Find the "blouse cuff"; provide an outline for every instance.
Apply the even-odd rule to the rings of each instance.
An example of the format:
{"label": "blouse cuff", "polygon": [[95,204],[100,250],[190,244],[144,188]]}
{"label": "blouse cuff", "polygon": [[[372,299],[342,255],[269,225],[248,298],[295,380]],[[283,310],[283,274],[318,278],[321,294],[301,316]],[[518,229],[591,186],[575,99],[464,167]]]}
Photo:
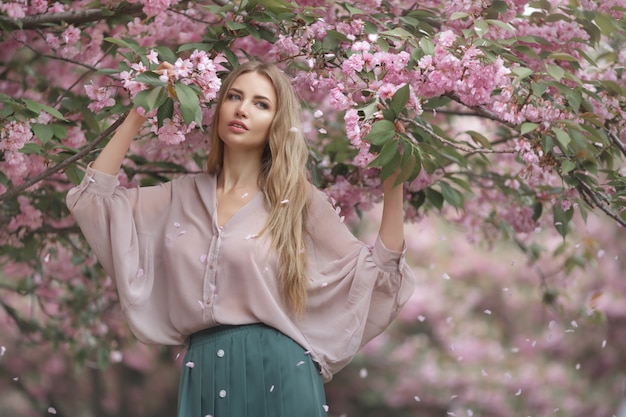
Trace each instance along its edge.
{"label": "blouse cuff", "polygon": [[87,190],[91,193],[95,194],[108,196],[112,195],[115,189],[119,186],[119,182],[116,176],[100,171],[93,169],[89,163],[85,175],[79,186],[82,190]]}
{"label": "blouse cuff", "polygon": [[400,252],[387,249],[379,235],[374,245],[373,252],[373,257],[376,264],[382,269],[390,272],[397,271],[401,261],[404,257],[406,252],[406,246],[403,242],[403,248]]}

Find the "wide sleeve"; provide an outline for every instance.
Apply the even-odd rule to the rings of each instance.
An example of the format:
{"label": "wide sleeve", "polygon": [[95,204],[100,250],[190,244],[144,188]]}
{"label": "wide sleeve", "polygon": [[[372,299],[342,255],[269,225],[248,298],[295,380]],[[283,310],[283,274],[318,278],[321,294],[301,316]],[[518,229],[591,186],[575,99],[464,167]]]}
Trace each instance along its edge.
{"label": "wide sleeve", "polygon": [[161,218],[169,206],[171,199],[171,182],[156,186],[128,189],[120,186],[117,177],[88,168],[82,182],[67,193],[66,202],[69,209],[106,273],[115,279],[123,310],[143,302],[150,295],[159,258],[158,247],[153,236],[160,231]]}
{"label": "wide sleeve", "polygon": [[401,252],[390,251],[384,245],[379,236],[371,247],[357,239],[342,221],[324,194],[318,190],[312,190],[307,227],[309,240],[307,245],[309,286],[307,312],[302,320],[305,336],[316,349],[317,360],[327,369],[322,369],[326,379],[346,365],[360,348],[387,328],[413,293],[415,282],[414,274],[405,259],[405,249]]}

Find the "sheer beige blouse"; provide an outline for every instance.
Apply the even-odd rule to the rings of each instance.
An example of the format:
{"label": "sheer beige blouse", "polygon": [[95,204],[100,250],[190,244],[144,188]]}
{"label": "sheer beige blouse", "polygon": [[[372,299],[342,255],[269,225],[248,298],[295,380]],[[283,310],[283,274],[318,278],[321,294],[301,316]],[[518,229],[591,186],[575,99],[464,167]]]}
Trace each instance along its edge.
{"label": "sheer beige blouse", "polygon": [[122,308],[135,336],[144,343],[183,345],[189,335],[203,329],[223,324],[248,324],[262,322],[283,332],[305,348],[319,365],[325,382],[346,365],[363,345],[379,334],[388,326],[411,295],[414,287],[414,275],[405,260],[405,253],[388,251],[378,237],[372,249],[354,237],[322,192],[311,186],[306,252],[308,257],[308,300],[306,312],[297,318],[293,316],[283,301],[275,278],[278,266],[265,236],[259,236],[268,215],[262,193],[258,193],[222,227],[218,226],[216,212],[216,177],[208,174],[187,175],[157,186],[128,189],[120,186],[116,177],[88,168],[84,180],[67,194],[67,205],[106,273],[115,279]]}

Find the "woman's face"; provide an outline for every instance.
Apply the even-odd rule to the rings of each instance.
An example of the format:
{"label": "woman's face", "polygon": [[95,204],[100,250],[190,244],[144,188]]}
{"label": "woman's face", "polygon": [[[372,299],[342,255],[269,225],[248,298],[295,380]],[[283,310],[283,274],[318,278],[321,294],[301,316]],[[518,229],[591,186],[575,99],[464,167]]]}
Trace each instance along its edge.
{"label": "woman's face", "polygon": [[224,143],[225,148],[244,151],[259,150],[263,149],[267,141],[271,124],[276,112],[277,101],[275,89],[269,79],[264,75],[254,72],[248,72],[237,77],[226,94],[219,110],[218,134]]}

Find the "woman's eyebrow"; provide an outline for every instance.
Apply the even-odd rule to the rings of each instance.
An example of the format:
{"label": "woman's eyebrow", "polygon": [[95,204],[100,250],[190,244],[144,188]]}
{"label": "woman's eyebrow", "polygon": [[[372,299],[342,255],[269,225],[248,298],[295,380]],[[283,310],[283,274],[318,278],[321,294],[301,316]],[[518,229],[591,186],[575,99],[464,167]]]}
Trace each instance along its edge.
{"label": "woman's eyebrow", "polygon": [[[265,96],[261,95],[256,95],[252,98],[256,99],[260,99],[265,100],[271,103],[272,101],[271,99]],[[231,91],[243,96],[244,95],[243,91],[237,88],[231,87],[230,90]]]}

